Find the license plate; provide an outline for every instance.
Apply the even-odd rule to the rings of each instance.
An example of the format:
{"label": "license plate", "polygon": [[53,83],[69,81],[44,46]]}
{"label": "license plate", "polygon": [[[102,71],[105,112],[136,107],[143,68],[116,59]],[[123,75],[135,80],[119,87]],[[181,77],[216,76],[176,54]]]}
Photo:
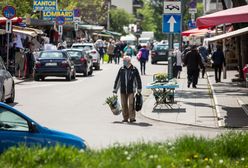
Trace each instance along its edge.
{"label": "license plate", "polygon": [[165,55],[167,53],[163,52],[160,52],[157,54],[161,55]]}
{"label": "license plate", "polygon": [[47,63],[44,65],[49,66],[57,66],[57,63]]}

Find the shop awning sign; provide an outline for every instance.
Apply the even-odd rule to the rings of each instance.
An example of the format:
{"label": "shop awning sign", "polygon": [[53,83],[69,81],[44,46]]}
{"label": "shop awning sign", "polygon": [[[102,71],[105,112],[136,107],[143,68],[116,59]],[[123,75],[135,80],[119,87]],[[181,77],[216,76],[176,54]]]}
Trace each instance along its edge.
{"label": "shop awning sign", "polygon": [[63,10],[57,10],[53,11],[43,11],[43,20],[45,20],[54,21],[56,17],[60,16],[64,16],[65,17],[65,21],[68,22],[72,22],[73,20],[74,13],[73,11]]}
{"label": "shop awning sign", "polygon": [[57,8],[57,0],[33,0],[33,11],[55,11]]}

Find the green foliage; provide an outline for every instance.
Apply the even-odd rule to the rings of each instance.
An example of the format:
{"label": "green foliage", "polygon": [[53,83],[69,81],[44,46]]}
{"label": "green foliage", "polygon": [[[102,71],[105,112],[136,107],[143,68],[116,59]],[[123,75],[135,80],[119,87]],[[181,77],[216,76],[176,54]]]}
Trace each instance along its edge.
{"label": "green foliage", "polygon": [[115,144],[108,148],[100,150],[93,150],[89,149],[85,151],[79,151],[73,148],[69,148],[57,146],[53,148],[25,148],[27,147],[12,148],[0,156],[0,167],[5,168],[24,167],[22,168],[37,167],[65,167],[76,168],[80,167],[91,168],[99,167],[104,168],[114,167],[127,168],[133,167],[137,168],[152,167],[156,168],[160,167],[162,168],[169,167],[173,168],[182,167],[186,167],[190,168],[193,167],[200,168],[204,167],[223,168],[236,168],[247,167],[248,163],[248,132],[231,132],[229,133],[220,135],[213,139],[207,139],[202,137],[186,136],[179,138],[174,141],[168,141],[161,143],[138,143],[125,146],[119,144]]}
{"label": "green foliage", "polygon": [[111,9],[110,14],[110,29],[113,31],[118,32],[124,34],[125,34],[124,29],[123,31],[123,26],[127,26],[132,23],[133,23],[134,19],[134,16],[133,15],[126,12],[125,10],[121,9]]}
{"label": "green foliage", "polygon": [[156,32],[157,26],[155,23],[158,18],[154,17],[155,15],[155,11],[152,5],[151,6],[151,2],[145,0],[144,2],[144,6],[143,8],[138,10],[138,13],[142,15],[143,17],[142,21],[141,22],[141,26],[144,32],[145,31],[151,31]]}

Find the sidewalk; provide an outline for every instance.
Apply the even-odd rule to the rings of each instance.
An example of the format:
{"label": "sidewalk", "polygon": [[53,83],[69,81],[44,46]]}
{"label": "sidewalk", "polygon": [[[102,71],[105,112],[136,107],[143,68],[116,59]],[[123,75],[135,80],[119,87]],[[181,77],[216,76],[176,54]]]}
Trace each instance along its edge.
{"label": "sidewalk", "polygon": [[222,83],[215,83],[215,78],[214,73],[215,72],[212,71],[208,72],[209,80],[210,81],[213,92],[213,96],[216,107],[217,115],[219,119],[219,126],[224,127],[248,127],[248,114],[246,114],[244,110],[247,109],[248,99],[248,88],[246,88],[241,84],[237,82],[233,82],[232,79],[238,78],[234,75],[236,75],[239,73],[236,71],[227,71],[227,79],[222,79]]}
{"label": "sidewalk", "polygon": [[181,74],[182,79],[177,79],[180,86],[179,89],[176,89],[175,101],[178,103],[172,105],[173,109],[167,108],[166,106],[162,105],[157,106],[154,110],[154,107],[155,100],[152,93],[145,102],[141,113],[145,116],[152,119],[162,121],[173,123],[178,123],[182,124],[198,126],[216,128],[218,127],[217,117],[216,112],[214,107],[214,103],[212,98],[207,78],[199,78],[199,83],[198,81],[197,89],[189,88],[187,86],[187,81],[186,68],[183,68],[183,72]]}
{"label": "sidewalk", "polygon": [[240,128],[244,127],[248,127],[248,88],[245,88],[244,85],[237,82],[233,82],[232,79],[237,78],[238,71],[227,71],[227,78],[220,83],[215,83],[215,79],[213,70],[208,72],[208,77],[204,79],[200,78],[196,89],[191,88],[187,88],[186,68],[184,68],[181,77],[183,78],[177,80],[180,86],[178,90],[177,88],[175,98],[176,104],[173,105],[173,109],[168,108],[163,105],[159,105],[154,109],[155,100],[152,94],[148,97],[143,106],[141,113],[145,116],[151,119],[172,123],[177,123],[181,124],[198,126],[215,128],[220,127],[236,127]]}

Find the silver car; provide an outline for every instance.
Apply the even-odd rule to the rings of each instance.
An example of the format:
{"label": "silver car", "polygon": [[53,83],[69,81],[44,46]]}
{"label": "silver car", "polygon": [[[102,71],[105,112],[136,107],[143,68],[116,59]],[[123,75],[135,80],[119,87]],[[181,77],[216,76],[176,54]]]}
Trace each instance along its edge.
{"label": "silver car", "polygon": [[93,67],[97,70],[100,70],[100,55],[96,48],[95,49],[94,43],[74,43],[73,45],[72,43],[72,48],[77,49],[82,49],[88,53],[92,58],[93,63]]}
{"label": "silver car", "polygon": [[0,57],[0,101],[3,102],[9,103],[13,103],[15,98],[15,84],[13,79],[10,73],[6,68],[2,59],[2,57]]}

